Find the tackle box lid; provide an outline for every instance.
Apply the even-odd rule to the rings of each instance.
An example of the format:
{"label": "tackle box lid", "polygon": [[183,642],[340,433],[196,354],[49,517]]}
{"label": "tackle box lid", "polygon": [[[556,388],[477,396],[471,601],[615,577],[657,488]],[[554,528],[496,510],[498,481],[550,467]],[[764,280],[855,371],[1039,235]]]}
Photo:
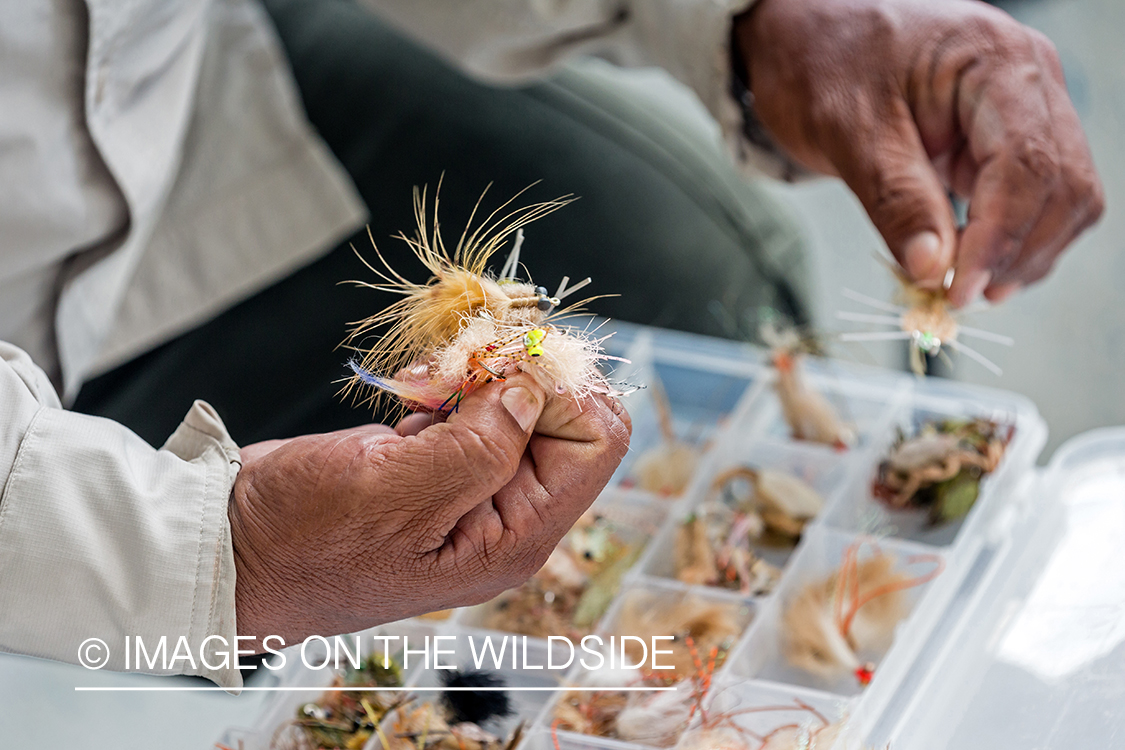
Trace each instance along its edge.
{"label": "tackle box lid", "polygon": [[851,718],[849,730],[837,747],[892,748],[896,750],[979,750],[1125,747],[1125,427],[1094,430],[1071,439],[1057,451],[1047,468],[1029,470],[1001,511],[974,532],[971,561],[944,609],[933,617],[913,660],[871,686],[878,694],[868,695]]}

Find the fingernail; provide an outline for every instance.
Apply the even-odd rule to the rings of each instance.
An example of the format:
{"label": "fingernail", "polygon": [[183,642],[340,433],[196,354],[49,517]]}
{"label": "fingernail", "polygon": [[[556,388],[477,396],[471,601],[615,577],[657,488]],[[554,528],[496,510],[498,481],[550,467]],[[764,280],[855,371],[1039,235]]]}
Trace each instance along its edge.
{"label": "fingernail", "polygon": [[982,269],[976,269],[968,273],[962,285],[964,292],[964,303],[970,303],[977,299],[988,285],[992,275],[991,271]]}
{"label": "fingernail", "polygon": [[503,406],[516,420],[524,432],[529,431],[538,419],[540,412],[540,405],[529,389],[517,386],[513,386],[504,391],[500,399]]}
{"label": "fingernail", "polygon": [[911,277],[917,281],[929,280],[933,276],[944,271],[944,264],[941,257],[941,242],[939,236],[931,231],[924,231],[910,238],[903,247],[903,258],[905,266]]}

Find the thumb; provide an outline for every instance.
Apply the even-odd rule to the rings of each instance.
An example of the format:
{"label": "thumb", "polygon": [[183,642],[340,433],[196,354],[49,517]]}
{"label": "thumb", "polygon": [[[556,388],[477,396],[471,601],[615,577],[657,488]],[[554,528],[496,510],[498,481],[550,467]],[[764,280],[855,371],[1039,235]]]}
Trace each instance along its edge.
{"label": "thumb", "polygon": [[857,138],[852,137],[833,161],[837,171],[861,202],[892,253],[911,279],[920,285],[933,288],[940,286],[948,269],[952,266],[957,237],[955,218],[945,190],[924,148],[912,117],[907,112]]}
{"label": "thumb", "polygon": [[394,466],[403,476],[395,477],[417,502],[430,510],[431,517],[450,527],[466,512],[495,494],[514,477],[532,432],[547,400],[543,389],[529,376],[523,373],[484,386],[465,397],[447,419],[399,442],[396,447]]}

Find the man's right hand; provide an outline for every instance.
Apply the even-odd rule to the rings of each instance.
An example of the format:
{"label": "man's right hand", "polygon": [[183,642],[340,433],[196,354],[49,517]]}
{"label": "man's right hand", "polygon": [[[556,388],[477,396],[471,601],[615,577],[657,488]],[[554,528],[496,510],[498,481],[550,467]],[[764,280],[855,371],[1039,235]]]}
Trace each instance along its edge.
{"label": "man's right hand", "polygon": [[311,635],[349,632],[435,610],[478,603],[523,582],[542,565],[553,548],[605,486],[627,450],[631,427],[627,413],[615,400],[595,395],[579,403],[572,397],[548,395],[526,374],[485,386],[464,399],[451,417],[411,435],[417,428],[377,425],[252,445],[242,449],[244,466],[234,485],[229,512],[235,554],[238,633],[245,636],[279,635],[290,645]]}
{"label": "man's right hand", "polygon": [[[736,20],[736,36],[741,46],[759,117],[787,153],[812,170],[841,177],[857,196],[912,281],[937,288],[950,268],[956,269],[947,297],[959,307],[983,294],[994,303],[1047,274],[1065,248],[1102,214],[1105,198],[1081,124],[1067,93],[1059,56],[1048,39],[993,7],[965,0],[761,0]],[[958,229],[946,190],[970,201],[967,225]]]}

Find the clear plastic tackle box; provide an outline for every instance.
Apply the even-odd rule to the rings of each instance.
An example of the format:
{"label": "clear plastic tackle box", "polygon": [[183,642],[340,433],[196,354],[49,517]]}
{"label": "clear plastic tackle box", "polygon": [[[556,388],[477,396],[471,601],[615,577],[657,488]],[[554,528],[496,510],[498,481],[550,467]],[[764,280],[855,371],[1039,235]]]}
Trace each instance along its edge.
{"label": "clear plastic tackle box", "polygon": [[[633,473],[637,457],[662,440],[651,389],[625,397],[633,422],[633,446],[595,506],[647,544],[594,630],[608,636],[625,602],[659,603],[686,597],[699,602],[733,602],[742,634],[713,678],[707,704],[729,710],[739,724],[762,737],[778,724],[803,721],[799,714],[739,712],[740,708],[801,703],[845,724],[835,747],[945,750],[1125,747],[1125,428],[1092,432],[1065,443],[1045,469],[1035,466],[1048,432],[1033,403],[1016,394],[825,359],[805,360],[805,377],[856,431],[849,450],[791,440],[773,384],[775,375],[764,351],[745,344],[614,323],[616,333],[605,344],[608,352],[629,362],[614,362],[613,378],[641,384],[660,379],[678,438],[698,446],[702,456],[684,493],[673,499],[638,490]],[[878,669],[865,689],[854,678],[826,681],[786,664],[779,645],[782,607],[803,585],[831,574],[852,541],[874,534],[881,549],[900,556],[939,555],[945,564],[940,576],[908,592],[909,614],[898,626],[888,651],[872,655]],[[767,597],[742,596],[734,590],[682,584],[672,575],[672,539],[679,524],[699,505],[718,473],[738,464],[783,469],[815,487],[826,500],[823,512],[806,528],[796,549],[770,559],[783,570],[780,583]],[[1002,462],[982,483],[978,500],[964,520],[933,528],[918,511],[890,511],[870,494],[873,473],[899,432],[931,419],[979,417],[1014,428]],[[552,729],[554,706],[565,691],[545,689],[578,682],[577,665],[569,671],[498,670],[510,688],[538,687],[510,692],[516,712],[494,729],[501,734],[524,721],[523,750],[643,750],[647,746]],[[336,675],[330,670],[310,670],[294,659],[273,677],[279,686],[311,689],[275,693],[262,715],[228,731],[216,744],[237,750],[268,750],[303,703],[315,700]],[[480,606],[456,610],[445,620],[413,620],[386,625],[369,632],[417,637],[489,633]],[[439,682],[435,671],[413,667],[404,672],[405,685],[422,696]],[[544,664],[548,641],[530,637],[531,662]],[[457,637],[455,661],[468,666],[465,638]],[[366,748],[382,747],[373,734]]]}

